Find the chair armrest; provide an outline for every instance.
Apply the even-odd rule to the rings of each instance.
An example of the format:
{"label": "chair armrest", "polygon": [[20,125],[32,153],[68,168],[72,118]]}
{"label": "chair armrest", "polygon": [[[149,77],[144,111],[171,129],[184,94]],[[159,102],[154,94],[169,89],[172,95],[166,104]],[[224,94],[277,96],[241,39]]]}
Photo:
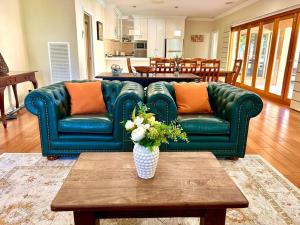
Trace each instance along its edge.
{"label": "chair armrest", "polygon": [[216,115],[230,122],[230,141],[235,143],[236,155],[240,157],[244,157],[246,147],[248,132],[250,118],[257,116],[261,112],[263,107],[263,103],[260,97],[256,94],[243,89],[232,86],[227,84],[217,83],[211,83],[208,88],[210,99],[211,105]]}
{"label": "chair armrest", "polygon": [[63,83],[58,83],[56,84],[50,85],[30,92],[26,97],[24,103],[25,101],[25,106],[27,110],[38,117],[40,127],[40,131],[42,140],[42,143],[47,143],[51,140],[54,140],[58,138],[57,125],[59,119],[66,116],[69,112],[69,102],[66,91],[65,91]]}
{"label": "chair armrest", "polygon": [[177,118],[177,107],[175,102],[164,82],[157,82],[149,85],[147,89],[147,93],[146,98],[147,105],[150,109],[152,113],[154,113],[157,119],[157,120],[162,121],[169,123]]}
{"label": "chair armrest", "polygon": [[257,116],[261,112],[263,107],[263,103],[261,99],[258,95],[254,93],[231,85],[222,83],[210,83],[208,87],[208,91],[211,105],[216,115],[217,115],[229,121],[236,120],[241,112],[245,116],[251,118]]}
{"label": "chair armrest", "polygon": [[[134,82],[125,82],[124,86],[122,88],[120,93],[116,99],[113,109],[114,127],[114,138],[117,140],[121,140],[124,142],[128,140],[127,136],[128,136],[124,128],[121,123],[123,121],[127,121],[125,120],[131,119],[132,112],[133,110],[139,102],[144,102],[144,91],[143,87],[139,84]],[[126,148],[126,145],[123,147]]]}

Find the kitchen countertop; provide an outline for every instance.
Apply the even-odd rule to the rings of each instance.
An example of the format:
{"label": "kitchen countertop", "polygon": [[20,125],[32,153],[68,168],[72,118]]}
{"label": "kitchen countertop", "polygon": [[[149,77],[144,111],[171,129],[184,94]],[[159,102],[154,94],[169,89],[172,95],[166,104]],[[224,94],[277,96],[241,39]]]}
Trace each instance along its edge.
{"label": "kitchen countertop", "polygon": [[149,58],[138,57],[130,56],[115,56],[111,57],[107,57],[104,59],[109,60],[126,60],[127,58],[131,58],[133,60],[148,60]]}

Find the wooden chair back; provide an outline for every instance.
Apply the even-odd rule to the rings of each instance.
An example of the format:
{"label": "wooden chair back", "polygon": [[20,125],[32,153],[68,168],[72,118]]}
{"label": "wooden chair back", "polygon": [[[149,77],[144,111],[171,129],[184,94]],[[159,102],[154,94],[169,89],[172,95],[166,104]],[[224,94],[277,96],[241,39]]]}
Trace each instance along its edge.
{"label": "wooden chair back", "polygon": [[192,59],[184,59],[180,61],[179,66],[179,72],[182,73],[196,73],[197,63],[198,62]]}
{"label": "wooden chair back", "polygon": [[196,73],[200,72],[201,64],[201,62],[207,60],[204,58],[193,58],[192,60],[196,61]]}
{"label": "wooden chair back", "polygon": [[232,78],[230,84],[232,85],[236,85],[236,82],[238,77],[241,70],[242,64],[242,60],[240,59],[236,59],[238,60],[235,60],[233,68]]}
{"label": "wooden chair back", "polygon": [[174,73],[175,69],[175,60],[171,59],[166,59],[163,58],[156,60],[155,68],[155,72],[158,73]]}
{"label": "wooden chair back", "polygon": [[156,62],[162,59],[163,58],[150,58],[150,66],[154,68],[156,66]]}
{"label": "wooden chair back", "polygon": [[220,62],[221,61],[212,59],[213,60],[206,60],[201,62],[201,66],[200,70],[199,75],[200,76],[202,81],[207,82],[217,82],[219,77],[220,66]]}
{"label": "wooden chair back", "polygon": [[127,63],[128,71],[129,73],[133,73],[132,66],[131,67],[131,62],[130,58],[127,58]]}

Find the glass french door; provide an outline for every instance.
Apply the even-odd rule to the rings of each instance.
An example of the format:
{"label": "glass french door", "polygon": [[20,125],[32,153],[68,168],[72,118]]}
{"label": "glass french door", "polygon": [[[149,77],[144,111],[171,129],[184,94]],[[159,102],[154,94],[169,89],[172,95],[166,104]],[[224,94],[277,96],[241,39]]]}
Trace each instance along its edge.
{"label": "glass french door", "polygon": [[228,56],[228,65],[232,66],[235,59],[239,59],[243,60],[242,68],[237,80],[238,85],[269,97],[277,99],[287,104],[292,96],[296,76],[296,72],[300,55],[300,9],[297,11],[292,11],[288,13],[281,14],[234,27],[232,29],[230,44],[230,52]]}
{"label": "glass french door", "polygon": [[[298,64],[298,63],[300,60],[300,22],[299,25],[297,33],[297,38],[295,54],[293,60],[290,82],[288,90],[288,93],[287,98],[289,99],[293,98],[292,97],[294,86],[294,84],[296,79],[296,75]],[[300,18],[300,14],[298,17]]]}
{"label": "glass french door", "polygon": [[259,52],[258,63],[257,73],[256,77],[255,88],[262,90],[266,89],[265,88],[266,78],[270,52],[271,43],[273,32],[274,22],[270,23],[268,23],[263,25],[262,32],[261,43]]}
{"label": "glass french door", "polygon": [[[244,29],[240,31],[239,41],[238,50],[237,59],[242,59],[243,61],[245,54],[247,38],[247,29]],[[239,75],[237,79],[237,82],[241,82],[241,80],[243,68],[241,68]]]}
{"label": "glass french door", "polygon": [[271,75],[271,79],[269,88],[269,92],[277,95],[281,95],[282,92],[283,84],[287,62],[290,43],[292,31],[293,22],[293,18],[289,18],[289,19],[280,20],[279,22],[277,38],[273,64],[273,67]]}
{"label": "glass french door", "polygon": [[240,32],[236,31],[233,31],[231,34],[230,45],[230,49],[229,54],[230,52],[228,59],[228,65],[227,69],[230,70],[232,70],[234,63],[235,60],[237,55],[236,56],[237,51],[238,37],[238,33]]}
{"label": "glass french door", "polygon": [[252,86],[253,76],[254,72],[255,58],[256,54],[256,50],[258,38],[259,27],[257,25],[256,27],[252,27],[250,30],[250,36],[248,50],[247,58],[245,75],[244,80],[244,84],[250,86]]}

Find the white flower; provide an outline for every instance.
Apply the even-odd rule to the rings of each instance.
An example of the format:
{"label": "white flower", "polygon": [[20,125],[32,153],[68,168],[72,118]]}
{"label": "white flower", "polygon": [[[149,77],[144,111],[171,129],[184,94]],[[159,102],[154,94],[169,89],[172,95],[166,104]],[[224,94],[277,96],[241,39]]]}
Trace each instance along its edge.
{"label": "white flower", "polygon": [[151,116],[148,120],[151,125],[153,125],[155,122],[155,117],[153,116]]}
{"label": "white flower", "polygon": [[141,126],[137,128],[132,131],[131,136],[132,141],[137,142],[141,141],[145,136],[146,130]]}
{"label": "white flower", "polygon": [[134,128],[135,124],[130,120],[128,120],[125,125],[125,129],[128,130],[132,130],[130,129]]}
{"label": "white flower", "polygon": [[135,125],[139,126],[137,127],[141,126],[144,120],[144,118],[137,116],[134,121]]}
{"label": "white flower", "polygon": [[146,130],[150,128],[150,124],[146,124],[142,125],[142,127]]}

